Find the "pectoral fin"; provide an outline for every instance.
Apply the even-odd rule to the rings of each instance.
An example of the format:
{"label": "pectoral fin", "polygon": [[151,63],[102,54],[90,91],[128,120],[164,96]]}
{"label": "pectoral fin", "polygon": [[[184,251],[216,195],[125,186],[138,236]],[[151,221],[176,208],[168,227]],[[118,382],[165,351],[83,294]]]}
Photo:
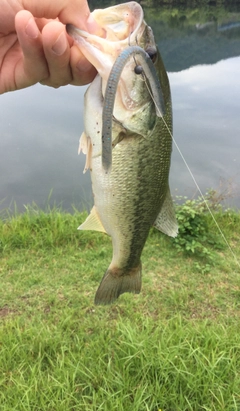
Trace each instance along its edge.
{"label": "pectoral fin", "polygon": [[91,138],[84,133],[86,132],[83,132],[80,138],[79,143],[78,153],[79,155],[82,151],[86,156],[86,161],[83,173],[84,173],[89,169],[91,169],[92,150],[92,147]]}
{"label": "pectoral fin", "polygon": [[78,228],[78,230],[89,230],[98,231],[106,233],[106,231],[104,228],[96,209],[94,205],[89,215],[85,221],[85,222],[81,224]]}
{"label": "pectoral fin", "polygon": [[178,227],[177,220],[176,220],[174,208],[169,187],[166,195],[163,205],[157,218],[154,224],[154,227],[171,237],[176,237],[178,233]]}

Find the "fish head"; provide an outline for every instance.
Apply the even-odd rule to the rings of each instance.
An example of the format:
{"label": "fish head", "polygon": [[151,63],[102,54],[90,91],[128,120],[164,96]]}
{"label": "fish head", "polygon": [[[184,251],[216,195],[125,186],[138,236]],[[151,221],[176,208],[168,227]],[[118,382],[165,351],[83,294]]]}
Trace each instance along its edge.
{"label": "fish head", "polygon": [[[145,22],[142,8],[137,2],[130,2],[103,9],[99,9],[92,12],[92,16],[101,29],[101,37],[76,28],[71,25],[67,25],[67,32],[73,39],[87,59],[91,62],[98,72],[101,78],[102,95],[105,95],[106,86],[109,75],[114,63],[123,50],[131,46],[137,45],[144,49],[149,55],[154,63],[157,58],[158,54],[152,30]],[[138,64],[137,57],[129,59],[121,75],[116,95],[114,111],[114,115],[121,123],[123,118],[132,114],[133,111],[137,110],[144,105],[147,101],[151,99],[149,93],[146,93],[146,87],[141,76],[136,75],[135,68]]]}

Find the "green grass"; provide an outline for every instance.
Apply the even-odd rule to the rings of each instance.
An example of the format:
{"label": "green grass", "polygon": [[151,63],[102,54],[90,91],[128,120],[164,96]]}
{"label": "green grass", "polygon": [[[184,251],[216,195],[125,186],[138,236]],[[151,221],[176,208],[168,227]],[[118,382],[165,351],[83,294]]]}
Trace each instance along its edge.
{"label": "green grass", "polygon": [[[110,262],[112,250],[110,238],[102,234],[91,232],[80,232],[76,230],[87,214],[81,213],[67,214],[55,209],[45,213],[39,210],[27,208],[25,213],[0,220],[0,407],[1,411],[66,411],[70,410],[79,411],[160,411],[240,411],[240,270],[226,245],[218,246],[221,242],[216,228],[207,215],[212,246],[207,240],[205,246],[210,250],[211,260],[176,249],[171,239],[153,229],[150,234],[143,253],[143,287],[140,295],[124,294],[110,307],[93,306],[94,295],[100,280]],[[240,212],[216,212],[216,217],[238,259],[240,259]],[[212,240],[215,235],[216,245]]]}

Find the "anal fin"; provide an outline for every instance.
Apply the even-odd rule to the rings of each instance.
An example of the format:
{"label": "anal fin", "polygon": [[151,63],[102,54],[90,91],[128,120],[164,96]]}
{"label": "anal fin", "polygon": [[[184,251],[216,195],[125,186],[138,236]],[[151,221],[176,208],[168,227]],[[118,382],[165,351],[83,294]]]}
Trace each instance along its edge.
{"label": "anal fin", "polygon": [[105,233],[106,233],[106,231],[102,223],[98,214],[95,206],[94,205],[90,213],[86,219],[78,228],[78,230],[88,230],[99,231]]}

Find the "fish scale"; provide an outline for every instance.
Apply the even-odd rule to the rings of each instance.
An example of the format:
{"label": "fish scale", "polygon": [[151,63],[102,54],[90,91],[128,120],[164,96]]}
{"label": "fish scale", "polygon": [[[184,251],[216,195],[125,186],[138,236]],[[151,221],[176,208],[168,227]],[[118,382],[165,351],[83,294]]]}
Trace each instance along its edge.
{"label": "fish scale", "polygon": [[154,101],[158,109],[157,115],[163,115],[165,112],[164,101],[159,81],[153,64],[148,54],[138,46],[129,46],[127,49],[123,50],[117,58],[111,71],[107,82],[106,91],[104,100],[103,113],[102,143],[102,164],[106,172],[110,169],[112,158],[112,141],[111,137],[112,131],[112,119],[116,89],[122,72],[129,58],[134,58],[135,62],[137,57],[140,59],[142,65],[141,70],[144,74],[145,78],[149,79]]}

